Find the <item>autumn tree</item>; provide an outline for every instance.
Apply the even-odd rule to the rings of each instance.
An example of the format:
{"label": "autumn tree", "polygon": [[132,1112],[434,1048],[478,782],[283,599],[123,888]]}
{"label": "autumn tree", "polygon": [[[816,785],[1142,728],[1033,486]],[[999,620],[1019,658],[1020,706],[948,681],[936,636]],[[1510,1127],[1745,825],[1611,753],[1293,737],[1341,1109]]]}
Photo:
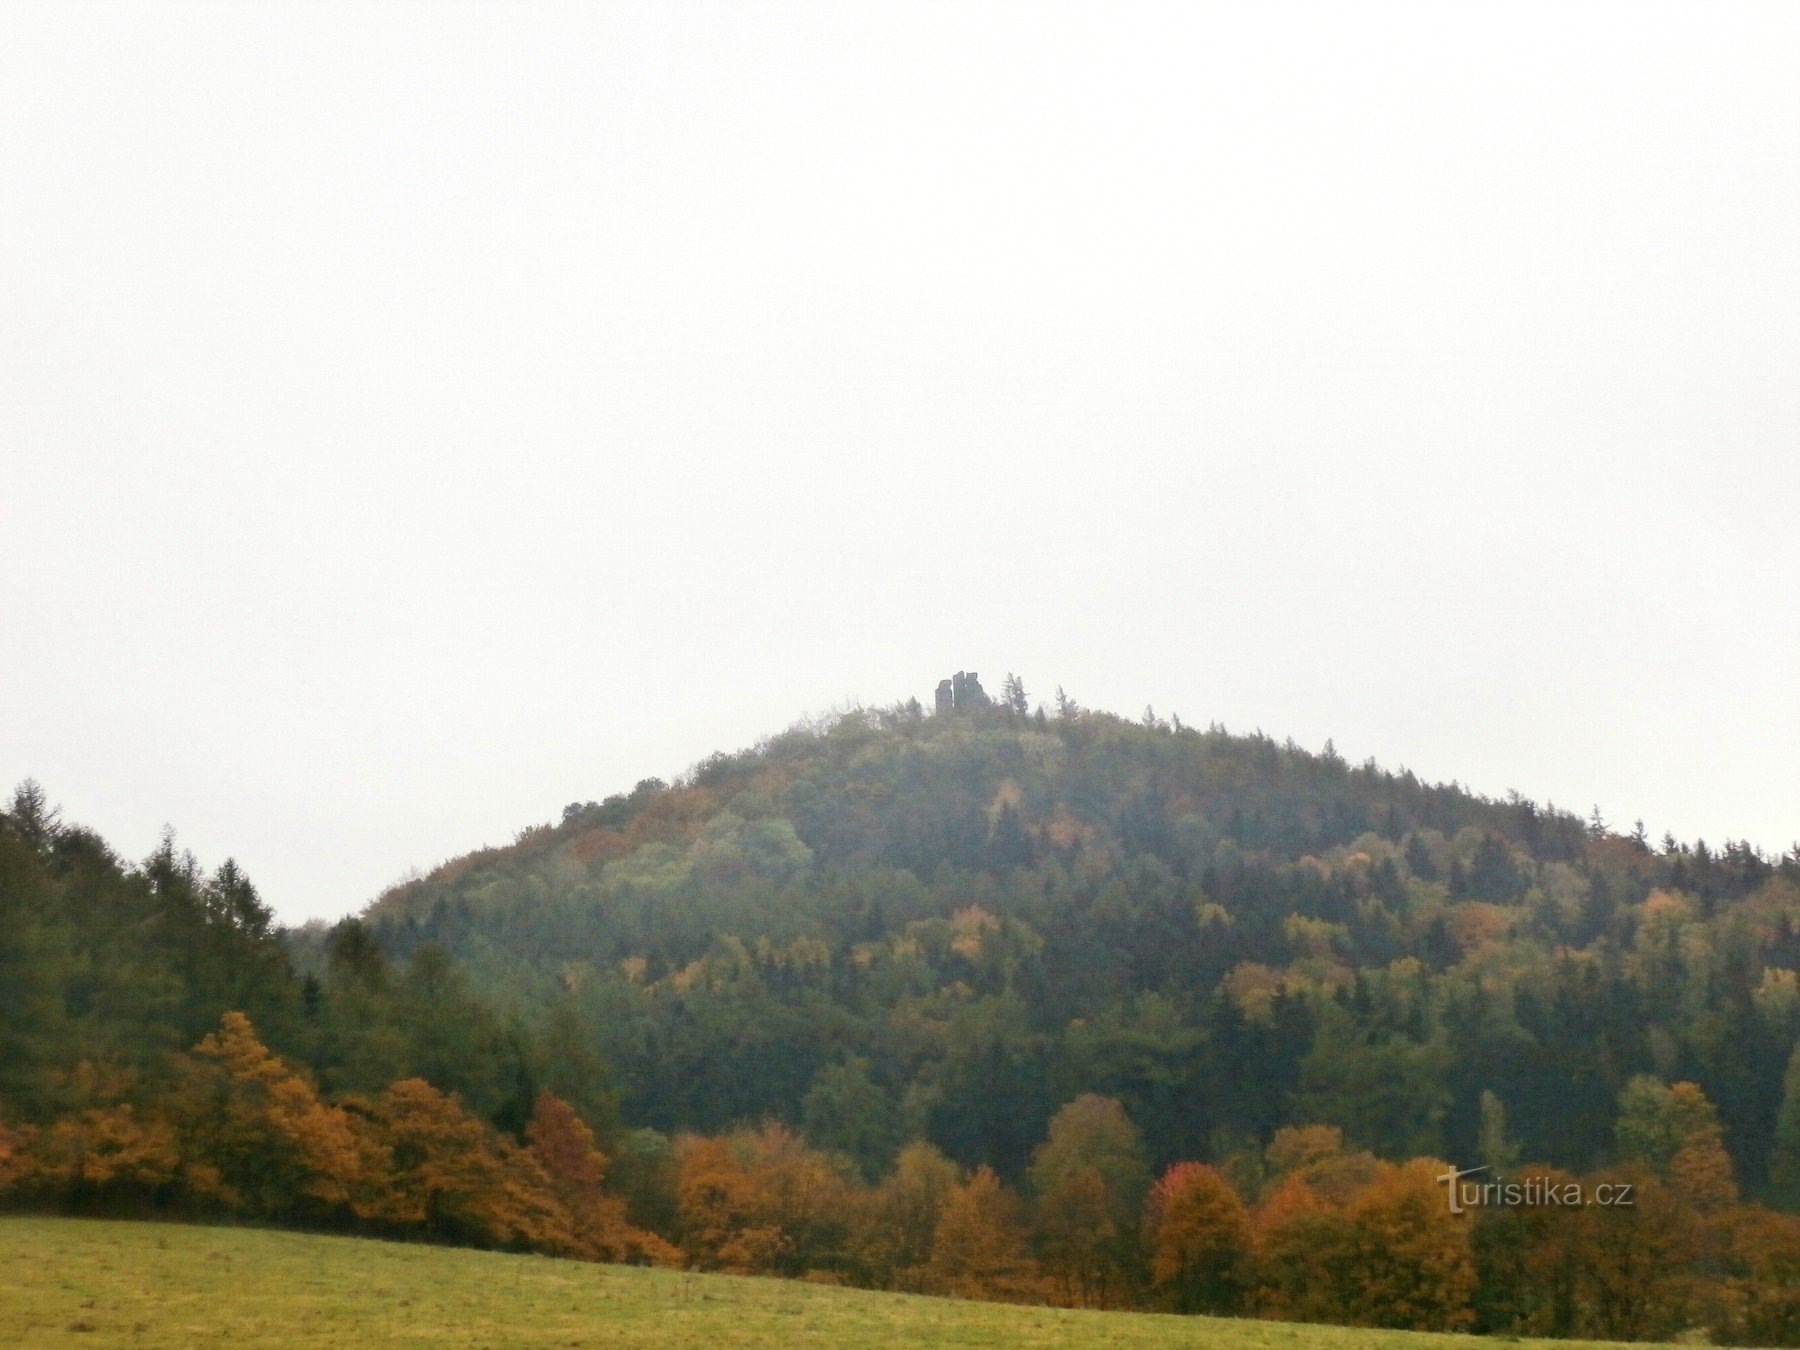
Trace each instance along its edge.
{"label": "autumn tree", "polygon": [[1075,1302],[1103,1304],[1121,1298],[1137,1278],[1140,1257],[1136,1232],[1150,1178],[1139,1132],[1116,1099],[1085,1093],[1061,1109],[1050,1121],[1046,1140],[1034,1152],[1029,1178],[1037,1199],[1034,1229],[1044,1268]]}
{"label": "autumn tree", "polygon": [[1239,1196],[1217,1169],[1187,1161],[1171,1167],[1150,1191],[1144,1213],[1144,1244],[1149,1253],[1151,1284],[1177,1312],[1227,1314],[1236,1311],[1243,1293],[1249,1245],[1249,1229],[1245,1208]]}
{"label": "autumn tree", "polygon": [[[1567,1338],[1575,1334],[1580,1258],[1574,1208],[1557,1204],[1488,1205],[1476,1211],[1471,1239],[1478,1273],[1476,1312],[1479,1331]],[[1512,1178],[1535,1194],[1562,1193],[1577,1181],[1569,1172],[1529,1165]]]}
{"label": "autumn tree", "polygon": [[1296,1171],[1277,1183],[1255,1212],[1252,1223],[1254,1302],[1261,1315],[1292,1321],[1329,1322],[1345,1320],[1341,1290],[1352,1277],[1355,1254],[1353,1234],[1340,1206],[1324,1202]]}
{"label": "autumn tree", "polygon": [[1667,1087],[1654,1078],[1643,1074],[1630,1080],[1620,1094],[1617,1134],[1621,1160],[1644,1166],[1702,1211],[1715,1212],[1737,1200],[1737,1185],[1715,1107],[1696,1084],[1684,1081]]}
{"label": "autumn tree", "polygon": [[12,1187],[24,1171],[24,1148],[30,1138],[27,1132],[8,1127],[4,1120],[0,1118],[0,1198]]}
{"label": "autumn tree", "polygon": [[1310,1125],[1278,1128],[1264,1153],[1271,1184],[1277,1184],[1290,1176],[1302,1179],[1315,1197],[1332,1204],[1342,1204],[1369,1185],[1381,1171],[1381,1162],[1365,1150],[1346,1150],[1342,1133],[1336,1126]]}
{"label": "autumn tree", "polygon": [[982,1165],[966,1183],[955,1188],[944,1203],[934,1235],[927,1273],[931,1290],[958,1297],[1013,1302],[1034,1302],[1042,1298],[1043,1287],[1028,1250],[1021,1203],[990,1169]]}
{"label": "autumn tree", "polygon": [[859,1188],[847,1160],[811,1148],[801,1136],[784,1125],[772,1122],[732,1139],[752,1179],[751,1212],[758,1226],[769,1228],[783,1235],[774,1266],[778,1273],[796,1276],[842,1270],[851,1216],[859,1200]]}
{"label": "autumn tree", "polygon": [[859,1210],[854,1245],[858,1255],[876,1285],[913,1292],[924,1291],[933,1241],[945,1203],[964,1180],[961,1169],[932,1144],[917,1140],[901,1149],[890,1174],[867,1196]]}
{"label": "autumn tree", "polygon": [[141,1114],[129,1102],[87,1108],[65,1115],[39,1131],[26,1143],[18,1168],[21,1190],[54,1198],[76,1210],[138,1206],[150,1202],[160,1189],[171,1185],[179,1175],[181,1160],[174,1130],[162,1119]]}
{"label": "autumn tree", "polygon": [[364,1153],[344,1111],[322,1102],[311,1085],[263,1046],[247,1016],[233,1010],[224,1014],[218,1030],[203,1038],[186,1064],[175,1098],[184,1159],[190,1171],[204,1168],[219,1200],[231,1208],[270,1218],[296,1211],[326,1214],[349,1205],[363,1184]]}
{"label": "autumn tree", "polygon": [[624,1200],[603,1191],[608,1159],[597,1149],[593,1131],[568,1103],[546,1090],[539,1093],[527,1130],[528,1149],[548,1180],[549,1187],[569,1217],[573,1235],[572,1254],[593,1260],[637,1264],[680,1265],[680,1252],[663,1238],[630,1225],[626,1218]]}
{"label": "autumn tree", "polygon": [[1727,1236],[1723,1251],[1725,1315],[1719,1330],[1723,1343],[1750,1346],[1800,1346],[1800,1217],[1771,1211],[1755,1205],[1735,1209],[1726,1222]]}
{"label": "autumn tree", "polygon": [[1467,1329],[1473,1322],[1472,1301],[1477,1279],[1468,1225],[1450,1210],[1440,1176],[1453,1169],[1424,1157],[1386,1168],[1347,1208],[1354,1249],[1349,1281],[1341,1291],[1348,1321],[1360,1325],[1416,1330],[1455,1331]]}
{"label": "autumn tree", "polygon": [[1699,1251],[1700,1234],[1693,1215],[1670,1188],[1645,1168],[1628,1166],[1590,1176],[1585,1183],[1589,1196],[1599,1194],[1598,1187],[1630,1187],[1631,1204],[1587,1204],[1574,1213],[1572,1250],[1578,1254],[1577,1334],[1619,1340],[1663,1339],[1686,1326],[1696,1292],[1691,1267]]}
{"label": "autumn tree", "polygon": [[386,1216],[401,1223],[420,1225],[434,1235],[488,1246],[533,1248],[554,1253],[568,1253],[576,1247],[572,1221],[553,1196],[549,1178],[531,1153],[501,1138],[457,1101],[421,1079],[406,1079],[391,1086],[376,1103],[376,1114],[392,1159]]}
{"label": "autumn tree", "polygon": [[774,1269],[789,1239],[769,1218],[754,1177],[726,1139],[686,1135],[676,1144],[677,1190],[681,1246],[695,1268],[742,1274],[768,1273]]}

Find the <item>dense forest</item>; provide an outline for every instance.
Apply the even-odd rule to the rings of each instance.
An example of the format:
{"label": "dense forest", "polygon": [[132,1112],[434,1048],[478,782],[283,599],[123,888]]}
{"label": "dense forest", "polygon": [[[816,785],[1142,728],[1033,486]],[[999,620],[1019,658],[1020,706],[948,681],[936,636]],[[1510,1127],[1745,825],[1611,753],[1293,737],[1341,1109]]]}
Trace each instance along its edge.
{"label": "dense forest", "polygon": [[[1800,847],[1774,858],[1745,843],[1662,840],[1515,797],[1500,801],[1257,735],[1086,711],[1064,695],[1034,710],[1015,676],[996,700],[961,676],[929,713],[915,701],[803,723],[742,753],[714,755],[673,785],[652,779],[392,889],[358,918],[284,934],[233,863],[207,875],[172,843],[130,866],[23,786],[0,827],[0,1189],[15,1203],[209,1210],[472,1242],[997,1297],[1545,1334],[1666,1335],[1696,1325],[1742,1343],[1800,1344]],[[1493,1176],[1633,1187],[1630,1210],[1496,1208],[1452,1215],[1441,1162]]]}
{"label": "dense forest", "polygon": [[[1718,1107],[1733,1163],[1749,1191],[1766,1190],[1787,1063],[1800,1027],[1800,849],[1772,860],[1747,845],[1661,842],[1516,798],[1500,802],[1266,738],[1078,710],[1066,697],[1034,713],[1011,677],[1003,697],[928,716],[916,703],[794,728],[742,754],[714,756],[673,787],[653,781],[523,833],[512,847],[465,856],[380,898],[363,923],[397,958],[441,948],[457,956],[481,990],[523,1009],[571,1006],[612,1067],[632,1123],[672,1132],[779,1119],[878,1170],[908,1137],[928,1138],[961,1162],[1019,1179],[1054,1110],[1085,1091],[1117,1096],[1143,1131],[1153,1161],[1231,1157],[1289,1124],[1330,1123],[1379,1156],[1477,1157],[1484,1093],[1498,1099],[1524,1157],[1580,1171],[1612,1160],[1618,1094],[1635,1075],[1697,1083]],[[826,1121],[879,1120],[889,1133],[837,1135]]]}

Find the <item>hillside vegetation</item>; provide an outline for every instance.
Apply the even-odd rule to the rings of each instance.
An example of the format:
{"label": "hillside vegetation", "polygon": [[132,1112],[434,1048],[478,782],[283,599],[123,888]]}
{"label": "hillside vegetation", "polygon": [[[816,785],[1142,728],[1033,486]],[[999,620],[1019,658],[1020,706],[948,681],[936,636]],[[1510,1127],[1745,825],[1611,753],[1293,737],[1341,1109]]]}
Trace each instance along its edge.
{"label": "hillside vegetation", "polygon": [[930,1138],[960,1161],[1021,1177],[1052,1113],[1084,1091],[1117,1096],[1143,1133],[1153,1162],[1223,1156],[1288,1124],[1332,1123],[1378,1155],[1480,1158],[1484,1092],[1503,1105],[1509,1139],[1525,1158],[1583,1171],[1615,1159],[1618,1095],[1637,1074],[1697,1083],[1717,1108],[1737,1176],[1753,1192],[1768,1187],[1785,1071],[1800,1025],[1800,851],[1770,860],[1744,845],[1662,844],[1518,798],[1501,802],[1266,738],[1075,710],[1027,715],[1022,698],[933,717],[910,704],[795,728],[742,754],[714,756],[673,787],[653,781],[600,803],[575,804],[509,848],[468,855],[382,898],[366,918],[370,931],[400,956],[442,945],[494,995],[575,1008],[615,1072],[632,1122],[666,1131],[782,1119],[879,1170],[907,1135]]}
{"label": "hillside vegetation", "polygon": [[1466,1337],[1015,1307],[725,1276],[707,1276],[289,1233],[138,1223],[0,1218],[0,1319],[9,1342],[22,1345],[125,1343],[149,1349],[203,1344],[511,1346],[1055,1346],[1170,1347],[1202,1344],[1222,1350],[1465,1350],[1480,1344]]}
{"label": "hillside vegetation", "polygon": [[[915,701],[806,723],[667,784],[651,779],[407,883],[336,927],[283,934],[234,863],[207,874],[170,839],[138,866],[58,816],[29,782],[0,819],[0,1204],[83,1213],[230,1216],[371,1235],[1028,1304],[1226,1314],[1404,1329],[1798,1345],[1800,1331],[1800,848],[1774,859],[1745,844],[1662,841],[1515,797],[1500,801],[1269,738],[1030,703],[1014,677],[998,702],[961,676],[930,716]],[[1480,1164],[1483,1180],[1634,1198],[1630,1206],[1450,1203],[1445,1174]]]}

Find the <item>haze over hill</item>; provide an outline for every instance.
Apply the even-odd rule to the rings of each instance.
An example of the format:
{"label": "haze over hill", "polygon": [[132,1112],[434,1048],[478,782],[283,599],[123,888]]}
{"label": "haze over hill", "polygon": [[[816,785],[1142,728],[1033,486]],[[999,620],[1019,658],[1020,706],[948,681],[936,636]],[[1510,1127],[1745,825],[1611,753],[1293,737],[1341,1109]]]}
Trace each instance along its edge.
{"label": "haze over hill", "polygon": [[134,857],[171,821],[204,857],[238,856],[284,920],[343,916],[396,878],[588,796],[600,797],[848,697],[879,704],[969,661],[1130,713],[1155,706],[1478,786],[1781,851],[1800,833],[1800,566],[1791,519],[1800,491],[1800,7],[1789,4],[886,4],[483,3],[411,4],[0,3],[0,783],[32,775]]}

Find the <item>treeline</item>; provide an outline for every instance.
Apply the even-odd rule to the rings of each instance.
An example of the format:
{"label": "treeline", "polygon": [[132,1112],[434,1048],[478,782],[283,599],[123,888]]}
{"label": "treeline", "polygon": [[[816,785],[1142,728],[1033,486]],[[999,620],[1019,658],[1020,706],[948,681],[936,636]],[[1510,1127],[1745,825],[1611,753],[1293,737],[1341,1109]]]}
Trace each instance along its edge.
{"label": "treeline", "polygon": [[166,1098],[184,1053],[217,1028],[227,1011],[246,1015],[277,1053],[303,1068],[327,1097],[374,1096],[404,1078],[421,1078],[465,1101],[478,1116],[516,1135],[524,1129],[541,1091],[548,1090],[573,1105],[604,1142],[619,1130],[617,1095],[591,1037],[565,1005],[505,1014],[469,991],[462,971],[441,947],[422,949],[400,966],[357,923],[344,924],[322,946],[313,970],[297,971],[287,942],[247,876],[230,860],[209,875],[168,836],[142,864],[127,865],[91,830],[63,823],[37,784],[26,782],[0,817],[0,1114],[16,1125],[45,1124],[91,1107],[96,1077],[133,1101]]}
{"label": "treeline", "polygon": [[[227,1012],[218,1030],[175,1059],[159,1093],[84,1060],[71,1075],[82,1104],[42,1126],[0,1127],[0,1199],[82,1212],[223,1215],[608,1261],[626,1261],[1004,1301],[1234,1315],[1405,1329],[1658,1340],[1699,1327],[1726,1344],[1800,1345],[1800,1218],[1740,1204],[1713,1107],[1694,1085],[1637,1081],[1618,1127],[1624,1165],[1588,1179],[1513,1163],[1502,1117],[1490,1107],[1488,1147],[1508,1170],[1453,1206],[1448,1165],[1430,1158],[1391,1163],[1349,1147],[1336,1127],[1280,1128],[1264,1151],[1236,1155],[1217,1166],[1181,1161],[1153,1178],[1140,1133],[1116,1099],[1084,1094],[1054,1114],[1018,1191],[984,1165],[968,1171],[922,1140],[905,1144],[888,1174],[870,1182],[845,1155],[821,1151],[778,1122],[721,1136],[630,1136],[637,1163],[629,1197],[611,1185],[613,1166],[574,1109],[544,1090],[516,1139],[417,1077],[372,1097],[322,1098],[309,1076],[271,1054],[242,1013]],[[1481,1203],[1509,1183],[1524,1204]]]}
{"label": "treeline", "polygon": [[438,1240],[607,1261],[679,1263],[675,1249],[626,1221],[624,1201],[601,1190],[607,1164],[591,1130],[569,1105],[547,1091],[540,1092],[518,1140],[472,1114],[460,1100],[415,1077],[396,1082],[378,1095],[327,1102],[309,1077],[270,1053],[244,1014],[233,1011],[188,1054],[175,1056],[158,1088],[148,1090],[133,1075],[84,1060],[70,1074],[71,1109],[41,1126],[0,1127],[0,1199],[87,1213],[169,1213],[234,1216],[387,1235],[415,1234]]}

